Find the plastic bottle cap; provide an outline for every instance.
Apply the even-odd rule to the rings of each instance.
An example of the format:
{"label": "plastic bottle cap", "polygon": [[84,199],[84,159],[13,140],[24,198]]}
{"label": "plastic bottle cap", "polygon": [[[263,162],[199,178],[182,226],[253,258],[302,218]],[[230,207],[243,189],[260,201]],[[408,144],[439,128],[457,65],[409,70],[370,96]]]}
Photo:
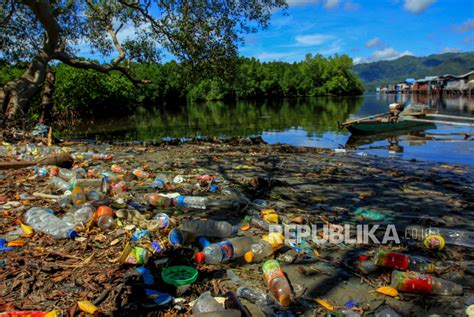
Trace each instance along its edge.
{"label": "plastic bottle cap", "polygon": [[232,235],[237,234],[239,230],[238,226],[232,226]]}
{"label": "plastic bottle cap", "polygon": [[245,253],[244,258],[247,263],[252,263],[254,259],[255,255],[254,252],[250,251]]}
{"label": "plastic bottle cap", "polygon": [[77,237],[78,235],[76,231],[74,230],[68,230],[67,235],[69,238],[73,239]]}
{"label": "plastic bottle cap", "polygon": [[195,258],[198,263],[201,263],[205,261],[205,254],[202,252],[198,252],[197,254],[196,252]]}
{"label": "plastic bottle cap", "polygon": [[290,295],[286,294],[282,294],[284,295],[280,295],[278,299],[279,299],[280,304],[285,307],[289,306],[291,302],[291,300]]}

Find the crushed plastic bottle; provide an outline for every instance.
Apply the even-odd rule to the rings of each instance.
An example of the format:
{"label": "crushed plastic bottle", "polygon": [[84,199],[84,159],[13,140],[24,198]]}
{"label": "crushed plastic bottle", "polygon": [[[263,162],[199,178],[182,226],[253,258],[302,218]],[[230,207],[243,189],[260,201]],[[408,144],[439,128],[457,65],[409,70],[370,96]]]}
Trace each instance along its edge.
{"label": "crushed plastic bottle", "polygon": [[203,251],[196,254],[196,259],[198,263],[204,262],[211,264],[215,264],[225,262],[243,256],[249,249],[253,241],[250,237],[242,236],[215,243],[205,247]]}
{"label": "crushed plastic bottle", "polygon": [[79,226],[82,227],[86,224],[91,220],[92,220],[95,210],[95,209],[92,205],[88,204],[87,204],[73,212],[67,214],[62,218],[67,224],[72,226],[75,227]]}
{"label": "crushed plastic bottle", "polygon": [[201,220],[184,220],[181,226],[182,230],[188,231],[198,236],[212,237],[221,238],[225,238],[229,237],[238,233],[238,227],[234,226],[229,223],[225,221]]}
{"label": "crushed plastic bottle", "polygon": [[418,293],[454,296],[458,296],[463,294],[463,287],[460,285],[450,281],[435,277],[429,274],[424,274],[417,272],[410,272],[412,271],[405,272],[393,270],[391,277],[391,286],[399,291],[403,292]]}
{"label": "crushed plastic bottle", "polygon": [[25,213],[24,217],[26,224],[30,225],[35,230],[40,231],[47,234],[52,236],[57,239],[66,238],[75,238],[77,234],[72,225],[68,224],[60,218],[56,217],[53,212],[53,211],[45,208],[37,207],[33,207]]}
{"label": "crushed plastic bottle", "polygon": [[474,234],[468,231],[455,229],[437,228],[425,228],[418,226],[407,226],[404,231],[409,234],[411,238],[416,239],[422,240],[430,236],[435,235],[439,235],[444,238],[444,243],[448,245],[454,245],[463,246],[469,248],[474,248]]}
{"label": "crushed plastic bottle", "polygon": [[258,306],[267,316],[271,316],[275,315],[274,313],[273,306],[275,306],[274,300],[264,292],[258,289],[249,287],[239,287],[236,292],[238,297],[245,299],[254,304]]}
{"label": "crushed plastic bottle", "polygon": [[63,192],[69,189],[69,183],[61,178],[54,176],[53,176],[50,181],[51,187],[56,190],[58,191],[62,191]]}
{"label": "crushed plastic bottle", "polygon": [[211,294],[210,291],[206,291],[199,296],[195,304],[194,305],[192,310],[193,314],[205,313],[214,312],[218,311],[225,310],[223,306],[217,302]]}
{"label": "crushed plastic bottle", "polygon": [[263,265],[263,272],[268,286],[271,292],[281,305],[285,307],[290,305],[291,301],[291,288],[287,279],[284,274],[278,261],[276,260],[267,260]]}
{"label": "crushed plastic bottle", "polygon": [[265,258],[271,255],[280,248],[284,246],[284,236],[280,233],[271,233],[271,234],[263,236],[260,241],[251,245],[250,250],[246,253],[244,257],[246,262],[250,263],[255,262],[260,262]]}

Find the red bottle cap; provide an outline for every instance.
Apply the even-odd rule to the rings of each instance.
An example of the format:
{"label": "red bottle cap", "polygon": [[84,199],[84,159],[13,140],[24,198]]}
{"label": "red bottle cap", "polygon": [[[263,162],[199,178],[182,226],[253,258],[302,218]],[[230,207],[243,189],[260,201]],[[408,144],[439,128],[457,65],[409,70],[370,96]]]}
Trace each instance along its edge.
{"label": "red bottle cap", "polygon": [[205,254],[202,252],[197,252],[195,256],[196,261],[199,263],[201,263],[205,261]]}
{"label": "red bottle cap", "polygon": [[366,255],[360,255],[358,258],[359,261],[367,261],[368,260],[368,256]]}

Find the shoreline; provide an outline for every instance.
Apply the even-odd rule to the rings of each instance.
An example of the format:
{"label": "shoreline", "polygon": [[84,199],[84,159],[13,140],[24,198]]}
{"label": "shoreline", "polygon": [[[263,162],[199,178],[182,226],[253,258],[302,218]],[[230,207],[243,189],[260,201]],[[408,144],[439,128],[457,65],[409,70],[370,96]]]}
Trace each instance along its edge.
{"label": "shoreline", "polygon": [[[221,141],[152,146],[139,144],[123,146],[99,144],[89,145],[68,143],[72,152],[86,152],[90,150],[114,155],[113,161],[90,161],[90,166],[102,166],[109,170],[112,163],[118,163],[127,168],[145,167],[151,174],[162,173],[173,175],[213,175],[222,181],[216,185],[221,189],[232,187],[238,188],[248,199],[264,199],[282,216],[301,218],[303,224],[327,222],[337,223],[351,215],[351,208],[362,207],[378,211],[395,219],[395,224],[402,226],[413,224],[445,228],[456,228],[474,232],[474,202],[473,169],[467,166],[441,164],[338,153],[325,149],[263,144],[257,139],[237,139],[227,142]],[[134,312],[116,306],[119,286],[127,291],[129,301],[136,301],[138,295],[122,283],[124,274],[131,268],[118,265],[117,259],[130,231],[122,227],[108,232],[92,226],[90,231],[82,233],[79,240],[55,240],[40,233],[26,240],[26,245],[0,255],[7,260],[7,266],[1,270],[0,306],[13,305],[18,310],[50,310],[54,308],[69,309],[79,300],[97,300],[105,287],[110,293],[98,307],[106,314],[124,314]],[[339,308],[349,299],[357,300],[367,312],[372,312],[384,302],[404,314],[451,313],[464,313],[463,301],[473,293],[474,280],[471,274],[458,270],[440,271],[438,276],[461,283],[471,288],[465,290],[465,295],[452,302],[449,297],[402,294],[399,300],[371,292],[376,285],[385,285],[386,270],[375,276],[360,277],[342,264],[356,251],[372,252],[376,245],[343,245],[313,246],[319,255],[314,264],[288,264],[283,267],[293,287],[296,298],[290,309],[293,313],[326,315],[325,309],[304,299],[320,297]],[[184,298],[183,311],[172,306],[163,311],[173,314],[185,313],[189,303],[204,291],[211,290],[214,296],[223,296],[225,290],[235,290],[237,286],[225,278],[225,269],[232,268],[244,282],[266,291],[261,272],[261,263],[248,265],[239,260],[223,265],[198,265],[199,275],[198,281],[186,290],[178,291],[162,284],[155,285],[156,290],[170,292],[176,298]],[[48,206],[62,214],[56,201],[37,199],[26,202],[17,196],[22,193],[42,192],[49,193],[49,177],[39,179],[31,168],[17,170],[0,170],[0,186],[5,189],[0,206],[4,215],[0,220],[0,236],[15,226],[15,222],[31,206]],[[246,214],[245,210],[215,210],[178,213],[172,209],[164,209],[177,224],[184,219],[201,217],[239,224]],[[474,259],[471,249],[451,245],[439,254],[395,245],[390,249],[409,254],[426,255],[438,261],[470,262]],[[196,267],[189,248],[168,250],[165,265],[184,264]],[[221,195],[203,187],[197,188],[190,183],[176,189],[188,195]],[[163,256],[155,256],[149,266],[158,277],[163,264],[156,264]],[[125,182],[130,189],[148,181],[133,179]],[[245,235],[260,236],[266,231],[252,227]],[[244,300],[244,304],[257,316],[261,316],[257,307]],[[313,274],[302,274],[300,267],[310,270],[315,267],[319,270]],[[117,238],[120,243],[110,245]],[[420,305],[420,301],[434,305]],[[10,202],[11,208],[4,208]]]}

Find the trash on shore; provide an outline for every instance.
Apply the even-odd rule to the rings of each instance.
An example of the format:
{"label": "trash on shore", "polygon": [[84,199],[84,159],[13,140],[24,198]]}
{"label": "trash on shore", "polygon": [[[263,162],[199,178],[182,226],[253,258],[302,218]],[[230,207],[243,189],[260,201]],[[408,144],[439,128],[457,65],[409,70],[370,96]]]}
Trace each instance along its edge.
{"label": "trash on shore", "polygon": [[[413,166],[393,165],[389,170],[376,163],[366,164],[363,157],[355,158],[341,154],[343,150],[306,153],[304,149],[285,146],[216,144],[203,142],[175,147],[133,145],[126,147],[77,143],[64,146],[13,145],[4,143],[0,148],[1,185],[0,205],[0,316],[17,316],[31,312],[31,316],[56,316],[60,313],[73,315],[80,311],[93,315],[133,315],[159,311],[169,315],[218,316],[295,316],[308,312],[317,316],[361,316],[368,314],[387,316],[433,313],[434,311],[418,305],[419,301],[443,300],[443,296],[456,299],[439,310],[464,313],[472,310],[474,264],[472,249],[474,238],[470,227],[457,230],[455,226],[462,216],[473,212],[472,185],[465,180],[469,173],[449,177],[431,167],[419,175]],[[359,228],[378,225],[382,229],[373,236],[382,240],[391,227],[402,239],[385,243],[366,241]],[[404,192],[401,182],[444,191],[428,200],[415,192]],[[428,208],[441,210],[425,221],[417,201],[429,204]],[[334,232],[345,238],[335,242],[330,239]],[[417,231],[414,237],[413,225],[429,229]],[[441,189],[440,180],[451,185]]]}

